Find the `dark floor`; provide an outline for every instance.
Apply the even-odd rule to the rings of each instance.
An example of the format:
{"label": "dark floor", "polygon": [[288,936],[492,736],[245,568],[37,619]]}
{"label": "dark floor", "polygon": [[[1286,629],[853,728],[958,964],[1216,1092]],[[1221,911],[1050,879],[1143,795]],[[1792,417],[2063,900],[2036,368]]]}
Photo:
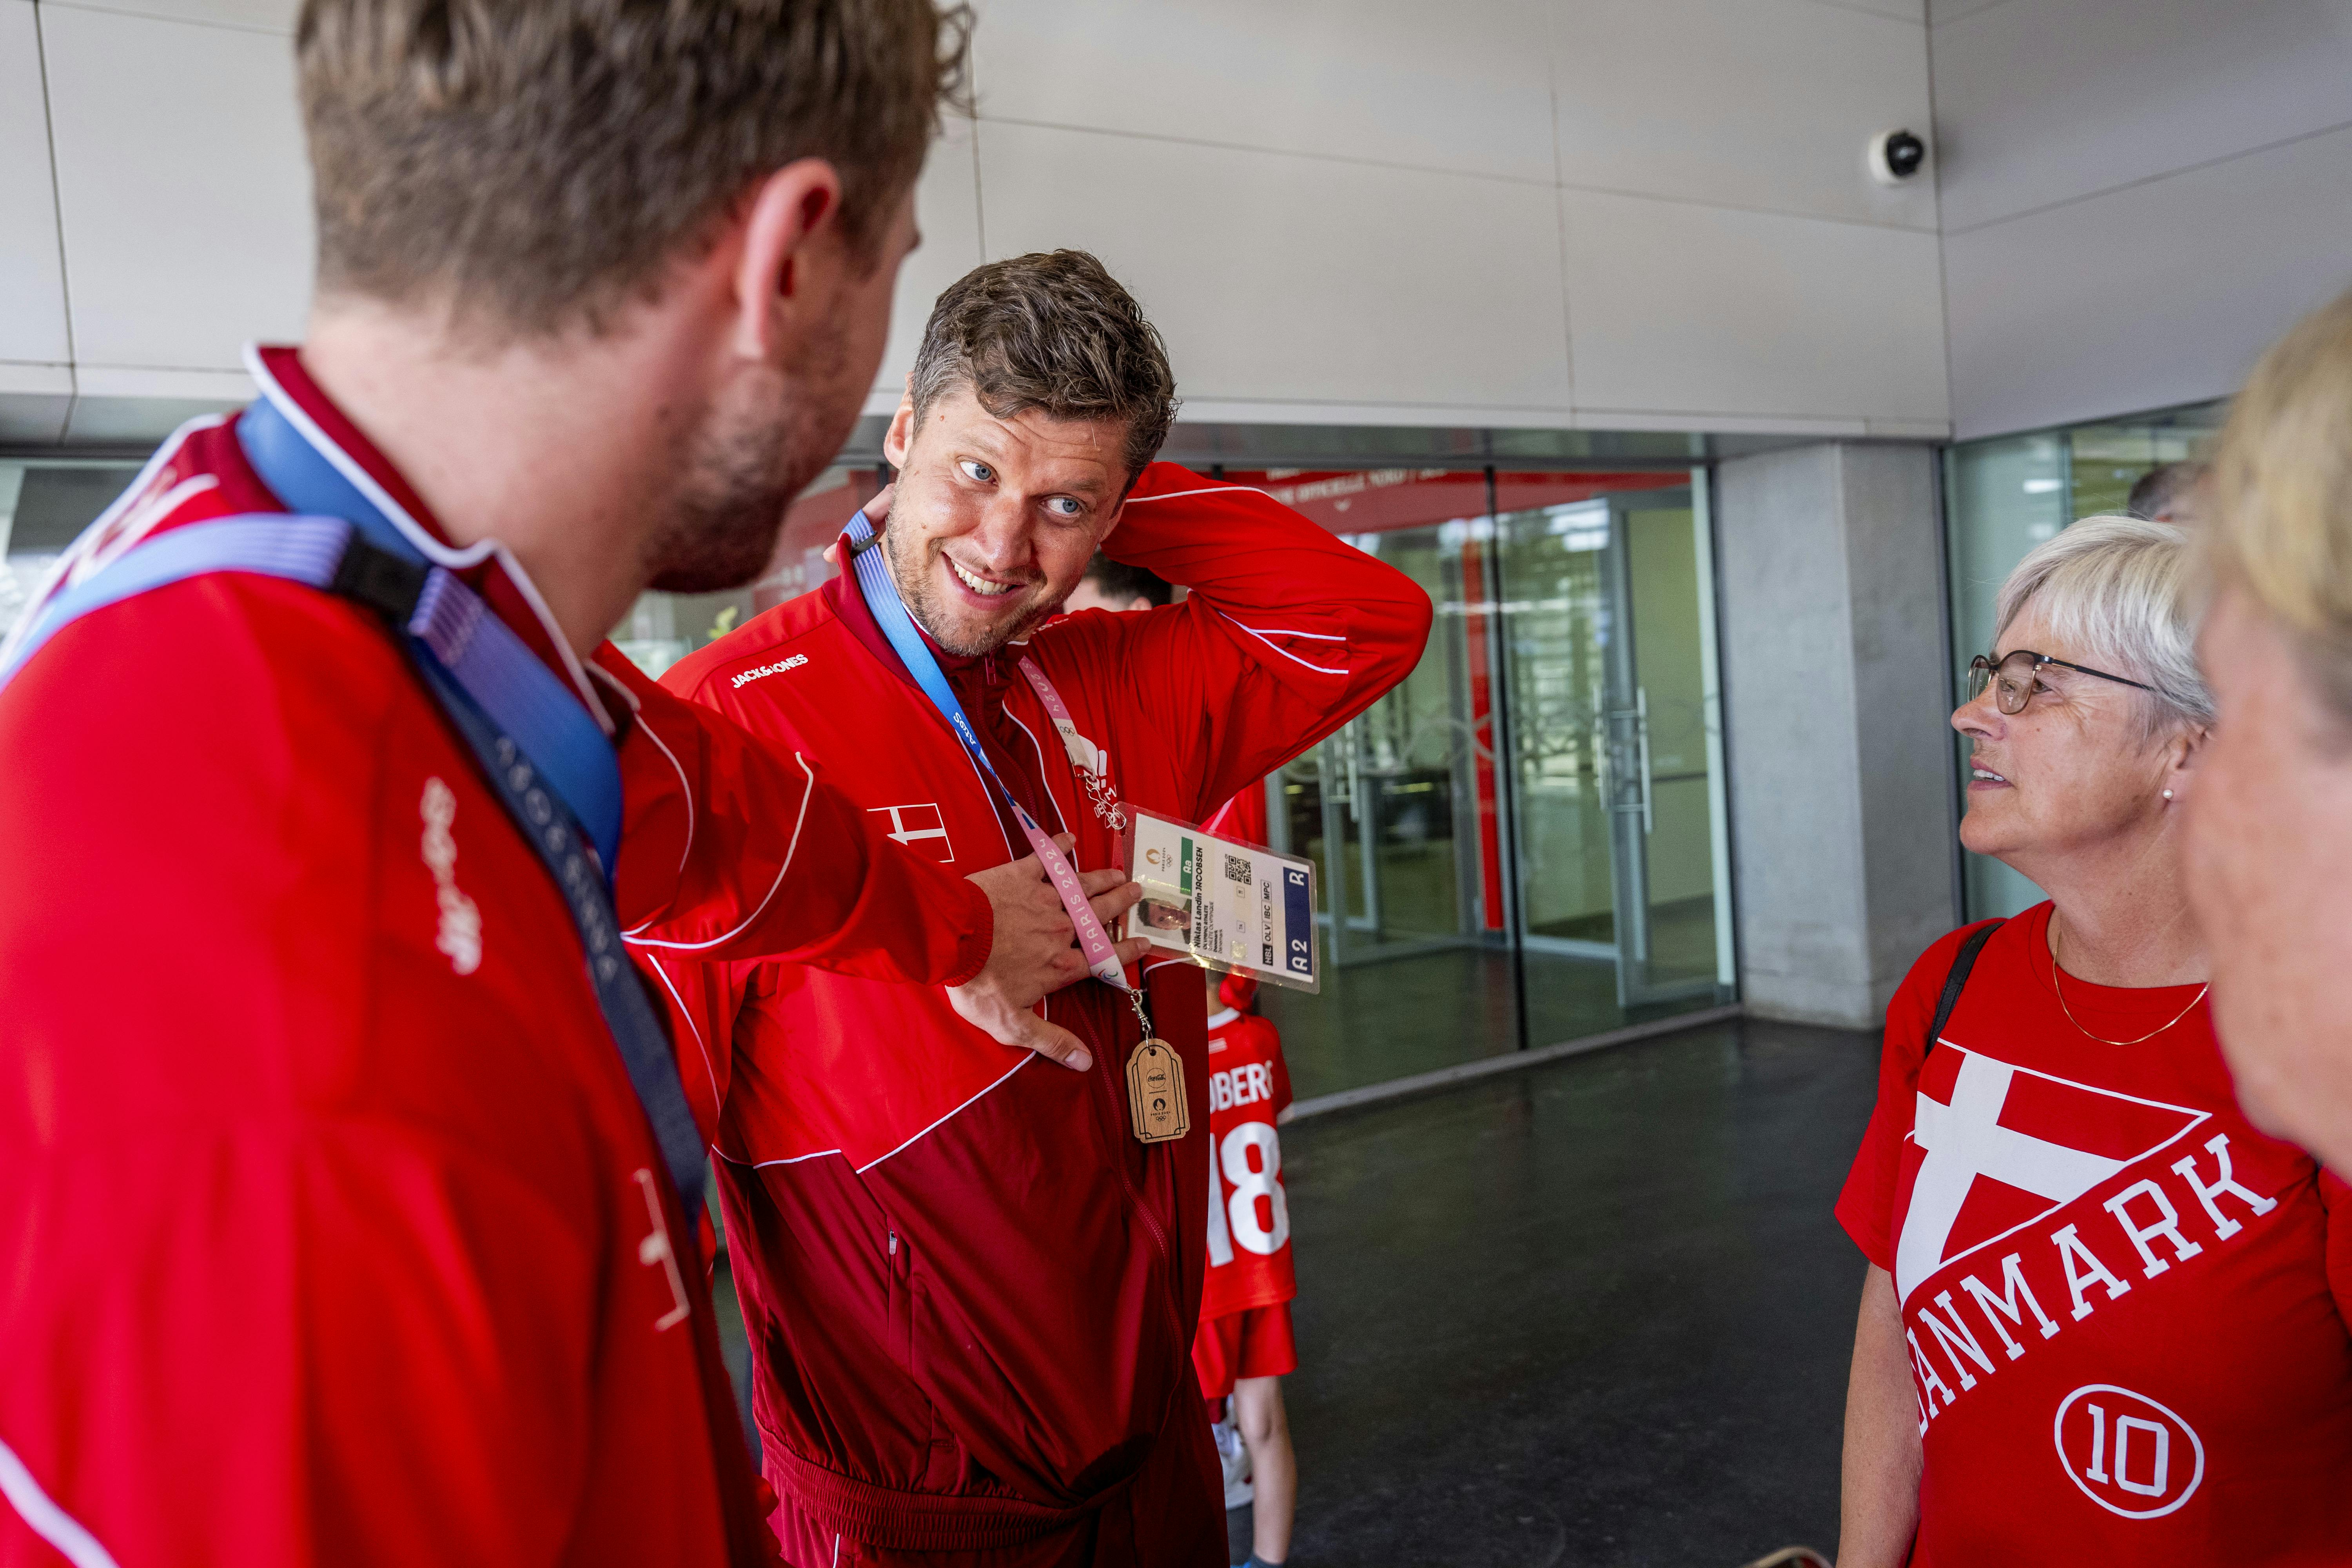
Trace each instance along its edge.
{"label": "dark floor", "polygon": [[[1300,1099],[1401,1078],[1521,1048],[1509,955],[1500,950],[1459,946],[1374,962],[1328,966],[1319,994],[1262,986],[1258,1007],[1281,1031],[1294,1092]],[[1719,998],[1711,993],[1666,1005],[1619,1006],[1614,962],[1537,952],[1527,953],[1527,1046],[1540,1047],[1667,1016],[1716,1005]]]}
{"label": "dark floor", "polygon": [[[1295,1312],[1303,1365],[1285,1384],[1302,1472],[1300,1524],[1290,1559],[1307,1568],[1737,1568],[1786,1544],[1833,1549],[1845,1367],[1864,1263],[1829,1213],[1873,1102],[1875,1036],[1745,1021],[1614,1048],[1417,1100],[1295,1123],[1284,1131],[1285,1173],[1301,1290]],[[730,1363],[743,1354],[723,1265],[719,1281]],[[1247,1554],[1249,1513],[1229,1514],[1236,1563]]]}
{"label": "dark floor", "polygon": [[[1296,1310],[1303,1366],[1286,1384],[1304,1479],[1293,1561],[1311,1568],[1516,1568],[1590,1564],[1735,1568],[1789,1543],[1832,1549],[1844,1373],[1864,1263],[1829,1214],[1874,1092],[1875,1037],[1747,1022],[1617,1048],[1422,1100],[1292,1125],[1282,1140],[1301,1292]],[[1246,1511],[1230,1516],[1244,1549]]]}

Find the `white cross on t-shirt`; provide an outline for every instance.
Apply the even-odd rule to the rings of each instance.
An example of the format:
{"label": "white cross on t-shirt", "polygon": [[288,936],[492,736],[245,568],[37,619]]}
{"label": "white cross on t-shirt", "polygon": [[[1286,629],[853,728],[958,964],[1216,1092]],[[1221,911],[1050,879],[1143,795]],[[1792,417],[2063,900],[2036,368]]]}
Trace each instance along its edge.
{"label": "white cross on t-shirt", "polygon": [[1896,1251],[1895,1284],[1900,1301],[1944,1263],[1948,1241],[1976,1178],[1981,1174],[2050,1200],[2053,1208],[2067,1204],[2124,1167],[2125,1162],[2040,1139],[1998,1125],[2016,1068],[1964,1049],[1948,1106],[1919,1091],[1913,1138],[1927,1153],[1916,1177]]}

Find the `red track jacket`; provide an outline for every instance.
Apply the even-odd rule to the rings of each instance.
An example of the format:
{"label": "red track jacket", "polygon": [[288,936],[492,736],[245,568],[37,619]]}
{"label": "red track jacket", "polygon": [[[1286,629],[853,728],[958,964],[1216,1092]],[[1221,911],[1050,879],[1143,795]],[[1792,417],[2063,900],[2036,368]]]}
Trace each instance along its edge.
{"label": "red track jacket", "polygon": [[[1147,984],[1155,1026],[1185,1061],[1194,1134],[1147,1149],[1130,1135],[1122,1075],[1138,1027],[1125,998],[1091,978],[1049,999],[1049,1016],[1087,1039],[1097,1065],[1084,1076],[999,1046],[957,1018],[940,995],[782,964],[686,964],[662,959],[660,975],[721,1075],[720,1191],[757,1366],[754,1398],[787,1561],[812,1568],[904,1560],[905,1552],[1005,1549],[988,1563],[1203,1564],[1225,1561],[1218,1471],[1189,1365],[1203,1267],[1208,1110],[1201,973],[1179,962],[1155,966]],[[1433,612],[1413,583],[1255,490],[1155,464],[1139,480],[1109,549],[1192,590],[1185,604],[1143,614],[1070,616],[993,658],[941,660],[998,768],[1048,831],[1074,830],[1081,868],[1119,861],[1118,803],[1192,821],[1366,707],[1418,660]],[[765,615],[675,668],[665,682],[823,763],[908,852],[968,873],[1027,853],[951,734],[890,653],[850,580],[841,579]],[[1103,787],[1088,792],[1015,660],[1034,658],[1066,700]]]}
{"label": "red track jacket", "polygon": [[[149,592],[68,626],[0,694],[0,1564],[464,1565],[719,1564],[768,1556],[691,1237],[598,1007],[565,905],[401,653],[367,610],[306,586],[223,574]],[[800,763],[649,683],[607,646],[583,674],[495,563],[476,584],[566,679],[633,719],[618,748],[627,812],[617,900],[625,926],[718,952],[787,952],[885,981],[961,982],[985,961],[990,918],[976,889],[882,842]],[[107,541],[279,505],[247,465],[228,420],[184,428],[99,527]],[[421,540],[431,527],[414,494],[305,378],[289,350],[257,363],[268,394],[367,472]]]}

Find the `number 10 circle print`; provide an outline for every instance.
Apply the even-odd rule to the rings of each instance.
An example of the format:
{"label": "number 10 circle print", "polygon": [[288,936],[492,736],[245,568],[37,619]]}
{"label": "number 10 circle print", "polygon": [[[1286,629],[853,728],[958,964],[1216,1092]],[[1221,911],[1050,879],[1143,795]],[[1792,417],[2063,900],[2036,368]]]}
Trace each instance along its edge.
{"label": "number 10 circle print", "polygon": [[2103,1508],[2127,1519],[2153,1519],[2170,1514],[2187,1502],[2202,1480],[2205,1460],[2201,1441],[2189,1424],[2171,1410],[2139,1394],[2112,1384],[2090,1384],[2074,1390],[2061,1402],[2053,1429],[2059,1459],[2074,1484]]}

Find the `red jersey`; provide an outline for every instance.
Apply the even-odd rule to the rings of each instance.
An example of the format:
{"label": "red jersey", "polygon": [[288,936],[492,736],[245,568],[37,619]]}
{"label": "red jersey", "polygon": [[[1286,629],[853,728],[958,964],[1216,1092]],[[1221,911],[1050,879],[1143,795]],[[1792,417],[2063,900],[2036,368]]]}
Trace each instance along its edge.
{"label": "red jersey", "polygon": [[1200,1315],[1202,1321],[1291,1300],[1297,1293],[1276,1122],[1293,1098],[1277,1030],[1265,1018],[1227,1008],[1210,1017],[1208,1033],[1210,1129],[1212,1139],[1208,1225],[1208,1266]]}
{"label": "red jersey", "polygon": [[[824,1568],[917,1549],[1026,1543],[1026,1561],[1199,1565],[1225,1561],[1218,1468],[1190,1380],[1206,1231],[1208,1065],[1201,971],[1180,962],[1152,966],[1145,983],[1155,1029],[1181,1057],[1196,1134],[1147,1147],[1131,1135],[1123,1079],[1138,1025],[1123,994],[1090,978],[1048,999],[1047,1015],[1087,1041],[1096,1066],[1082,1075],[1005,1048],[960,1020],[940,995],[781,965],[689,965],[656,963],[701,1038],[733,1061],[720,1131],[720,1192],[755,1357],[755,1405],[789,1561]],[[1426,638],[1431,604],[1410,580],[1253,490],[1155,464],[1138,481],[1110,551],[1193,589],[1181,606],[1065,616],[995,656],[940,661],[997,770],[1048,832],[1074,832],[1079,867],[1118,864],[1128,808],[1197,820],[1244,784],[1346,721],[1411,669]],[[672,670],[675,688],[825,763],[911,856],[969,872],[1025,855],[1027,847],[950,731],[891,653],[852,582],[839,580],[764,615]],[[1016,665],[1034,659],[1069,707],[1083,773]]]}
{"label": "red jersey", "polygon": [[[2342,1563],[2352,1548],[2352,1227],[2345,1187],[2300,1150],[2261,1135],[2242,1117],[2196,986],[2118,990],[2063,978],[2063,1010],[2053,983],[2046,903],[2004,924],[1988,942],[1940,1040],[1924,1038],[1962,933],[1937,942],[1915,966],[1890,1005],[1878,1106],[1837,1209],[1841,1221],[1873,1261],[1895,1276],[1920,1406],[1925,1458],[1914,1564],[2125,1563],[2143,1565]],[[2141,1044],[2118,1047],[2091,1039],[2134,1040],[2187,1011],[2180,1023]]]}
{"label": "red jersey", "polygon": [[1202,829],[1213,835],[1262,846],[1268,838],[1265,789],[1262,779],[1237,793],[1202,824]]}
{"label": "red jersey", "polygon": [[[52,1565],[86,1537],[120,1564],[719,1564],[767,1552],[689,1229],[604,1021],[564,900],[399,648],[370,610],[310,587],[247,574],[212,574],[130,598],[66,626],[0,693],[0,841],[8,847],[0,962],[0,1247],[12,1260],[0,1302],[0,1565]],[[802,763],[655,687],[608,647],[583,669],[537,612],[527,582],[492,553],[467,575],[600,719],[617,713],[625,824],[616,906],[640,935],[737,952],[785,952],[929,984],[967,978],[986,958],[986,901],[961,879],[904,858]],[[285,510],[245,460],[231,417],[184,427],[86,539],[97,554],[207,518]],[[268,396],[429,554],[451,555],[412,491],[278,349],[256,363]]]}

